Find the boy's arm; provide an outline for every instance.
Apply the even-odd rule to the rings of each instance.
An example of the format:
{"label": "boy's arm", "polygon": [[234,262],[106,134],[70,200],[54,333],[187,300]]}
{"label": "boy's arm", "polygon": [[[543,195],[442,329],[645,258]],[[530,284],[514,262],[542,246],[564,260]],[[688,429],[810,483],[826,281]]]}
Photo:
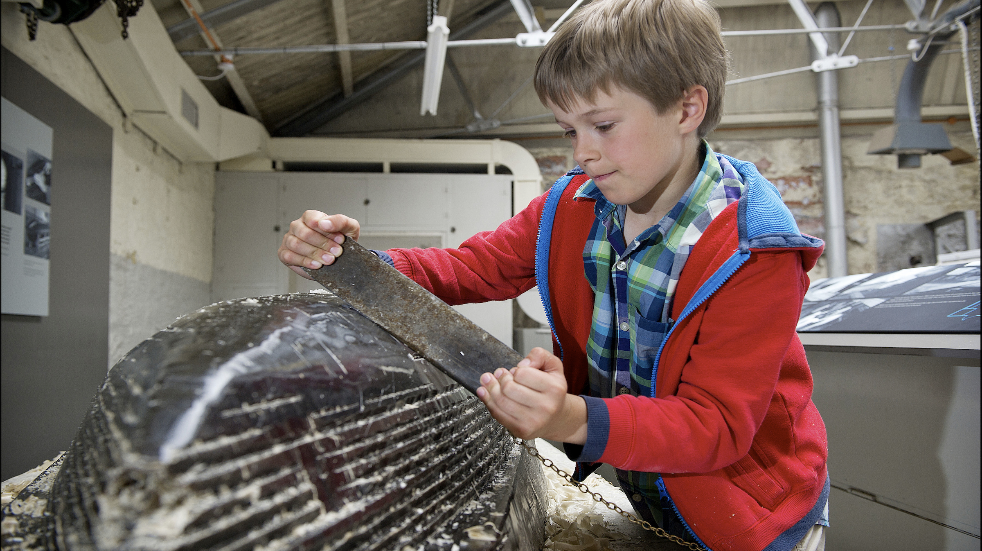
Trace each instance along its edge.
{"label": "boy's arm", "polygon": [[[387,253],[398,270],[450,304],[461,304],[514,298],[535,286],[534,269],[536,240],[539,222],[545,199],[544,195],[534,199],[530,205],[492,231],[479,233],[465,241],[457,249],[390,249]],[[357,240],[361,228],[357,221],[342,214],[328,215],[320,211],[308,210],[298,219],[293,221],[278,250],[278,259],[301,277],[311,279],[302,268],[318,269],[323,265],[330,265],[342,252],[341,245],[346,237]]]}
{"label": "boy's arm", "polygon": [[527,207],[492,231],[481,232],[466,240],[456,249],[429,248],[425,249],[391,249],[386,252],[392,259],[397,269],[446,302],[452,305],[515,298],[536,285],[534,268],[537,231],[545,196],[539,196]]}
{"label": "boy's arm", "polygon": [[[650,472],[708,472],[733,463],[745,455],[771,404],[780,373],[791,344],[807,284],[797,253],[756,253],[706,305],[683,323],[697,323],[698,336],[691,348],[664,348],[660,369],[670,368],[677,357],[686,357],[677,390],[664,398],[621,396],[610,399],[587,398],[591,430],[580,461],[608,463],[618,468]],[[810,379],[797,382],[801,391],[811,393]],[[605,416],[606,427],[594,427]]]}

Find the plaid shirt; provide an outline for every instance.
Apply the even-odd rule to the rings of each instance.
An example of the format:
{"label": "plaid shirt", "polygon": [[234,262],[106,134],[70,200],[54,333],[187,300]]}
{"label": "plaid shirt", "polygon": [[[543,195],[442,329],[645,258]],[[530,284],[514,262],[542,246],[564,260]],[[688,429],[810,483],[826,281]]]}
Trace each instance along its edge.
{"label": "plaid shirt", "polygon": [[[670,318],[672,299],[680,275],[691,250],[712,220],[731,203],[739,200],[745,189],[741,176],[725,158],[718,157],[704,141],[705,160],[700,172],[678,203],[654,226],[641,233],[630,243],[624,242],[623,223],[626,207],[608,202],[591,179],[583,184],[575,196],[595,199],[596,217],[583,252],[586,276],[596,295],[591,331],[587,344],[590,396],[605,398],[628,393],[639,396],[654,396],[655,364],[657,353],[674,320]],[[677,536],[693,541],[665,495],[659,474],[617,470],[620,484],[642,517]]]}
{"label": "plaid shirt", "polygon": [[623,232],[624,207],[608,202],[591,179],[577,191],[577,196],[595,199],[596,218],[583,251],[586,275],[595,293],[594,314],[587,350],[590,367],[589,379],[591,395],[604,398],[624,393],[652,397],[656,354],[674,319],[670,319],[672,297],[681,272],[690,251],[709,224],[727,205],[738,200],[744,191],[743,179],[725,158],[719,157],[704,142],[705,160],[699,174],[678,203],[654,226],[644,231],[630,243],[625,243]]}

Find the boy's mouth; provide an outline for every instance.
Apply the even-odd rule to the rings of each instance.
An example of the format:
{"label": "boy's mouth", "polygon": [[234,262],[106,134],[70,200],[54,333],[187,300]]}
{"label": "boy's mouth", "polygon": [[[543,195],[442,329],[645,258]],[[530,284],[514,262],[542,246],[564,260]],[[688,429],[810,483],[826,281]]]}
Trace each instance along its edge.
{"label": "boy's mouth", "polygon": [[614,172],[610,172],[598,175],[592,177],[592,178],[596,184],[606,179],[610,176],[616,172],[615,170]]}

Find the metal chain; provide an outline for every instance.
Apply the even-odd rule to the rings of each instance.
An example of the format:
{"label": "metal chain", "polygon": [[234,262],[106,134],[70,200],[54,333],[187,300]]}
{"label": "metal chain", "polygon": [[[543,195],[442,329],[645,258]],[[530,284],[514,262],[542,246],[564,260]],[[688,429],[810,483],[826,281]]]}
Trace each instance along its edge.
{"label": "metal chain", "polygon": [[121,35],[124,40],[128,38],[128,30],[129,18],[135,16],[143,4],[143,0],[115,0],[117,7],[117,15],[121,18],[122,30]]}
{"label": "metal chain", "polygon": [[702,551],[702,547],[694,542],[687,542],[677,536],[670,534],[663,529],[654,525],[632,513],[626,511],[614,503],[608,501],[601,495],[593,491],[584,483],[575,481],[570,474],[557,467],[552,460],[544,457],[540,454],[534,445],[516,436],[515,441],[519,444],[532,456],[538,459],[546,468],[551,470],[562,479],[580,491],[591,496],[594,501],[604,505],[605,507],[646,530],[653,532],[659,536],[670,540],[679,545],[695,551]]}
{"label": "metal chain", "polygon": [[30,41],[36,40],[39,19],[37,13],[33,7],[33,6],[21,4],[20,11],[26,15],[26,25]]}
{"label": "metal chain", "polygon": [[434,17],[438,14],[439,4],[439,0],[427,0],[427,28],[431,25]]}

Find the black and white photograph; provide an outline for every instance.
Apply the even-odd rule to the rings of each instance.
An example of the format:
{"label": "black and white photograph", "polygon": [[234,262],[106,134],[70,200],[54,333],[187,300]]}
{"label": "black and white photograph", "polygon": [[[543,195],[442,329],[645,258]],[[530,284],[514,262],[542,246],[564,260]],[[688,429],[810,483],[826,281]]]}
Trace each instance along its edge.
{"label": "black and white photograph", "polygon": [[973,261],[949,271],[943,275],[916,287],[907,292],[908,295],[924,293],[955,292],[973,293],[978,296],[980,289],[980,261]]}
{"label": "black and white photograph", "polygon": [[882,274],[875,274],[845,289],[839,293],[840,297],[853,299],[883,297],[892,297],[900,295],[927,283],[935,281],[939,276],[953,270],[955,266],[926,266],[900,270]]}
{"label": "black and white photograph", "polygon": [[880,274],[863,274],[826,279],[820,282],[806,295],[797,327],[798,332],[842,332],[875,333],[885,332],[962,333],[979,331],[978,307],[973,310],[969,307],[979,299],[979,260],[962,264],[913,268]]}
{"label": "black and white photograph", "polygon": [[27,205],[25,208],[25,229],[24,254],[34,257],[47,260],[50,259],[50,213],[43,209]]}
{"label": "black and white photograph", "polygon": [[809,302],[819,302],[829,299],[838,295],[848,288],[871,277],[873,274],[865,273],[851,275],[831,278],[827,278],[812,282],[804,298],[806,306]]}
{"label": "black and white photograph", "polygon": [[43,203],[47,205],[51,205],[50,193],[52,165],[52,161],[41,154],[29,149],[27,155],[26,186],[26,195],[30,198]]}
{"label": "black and white photograph", "polygon": [[2,150],[2,178],[0,178],[0,182],[2,182],[2,193],[0,193],[0,198],[3,210],[16,214],[21,214],[21,210],[23,189],[23,168],[24,164],[22,159],[6,150]]}
{"label": "black and white photograph", "polygon": [[884,302],[885,299],[874,298],[870,299],[835,300],[807,303],[803,306],[797,327],[798,332],[809,332],[825,330],[852,316],[866,311]]}

